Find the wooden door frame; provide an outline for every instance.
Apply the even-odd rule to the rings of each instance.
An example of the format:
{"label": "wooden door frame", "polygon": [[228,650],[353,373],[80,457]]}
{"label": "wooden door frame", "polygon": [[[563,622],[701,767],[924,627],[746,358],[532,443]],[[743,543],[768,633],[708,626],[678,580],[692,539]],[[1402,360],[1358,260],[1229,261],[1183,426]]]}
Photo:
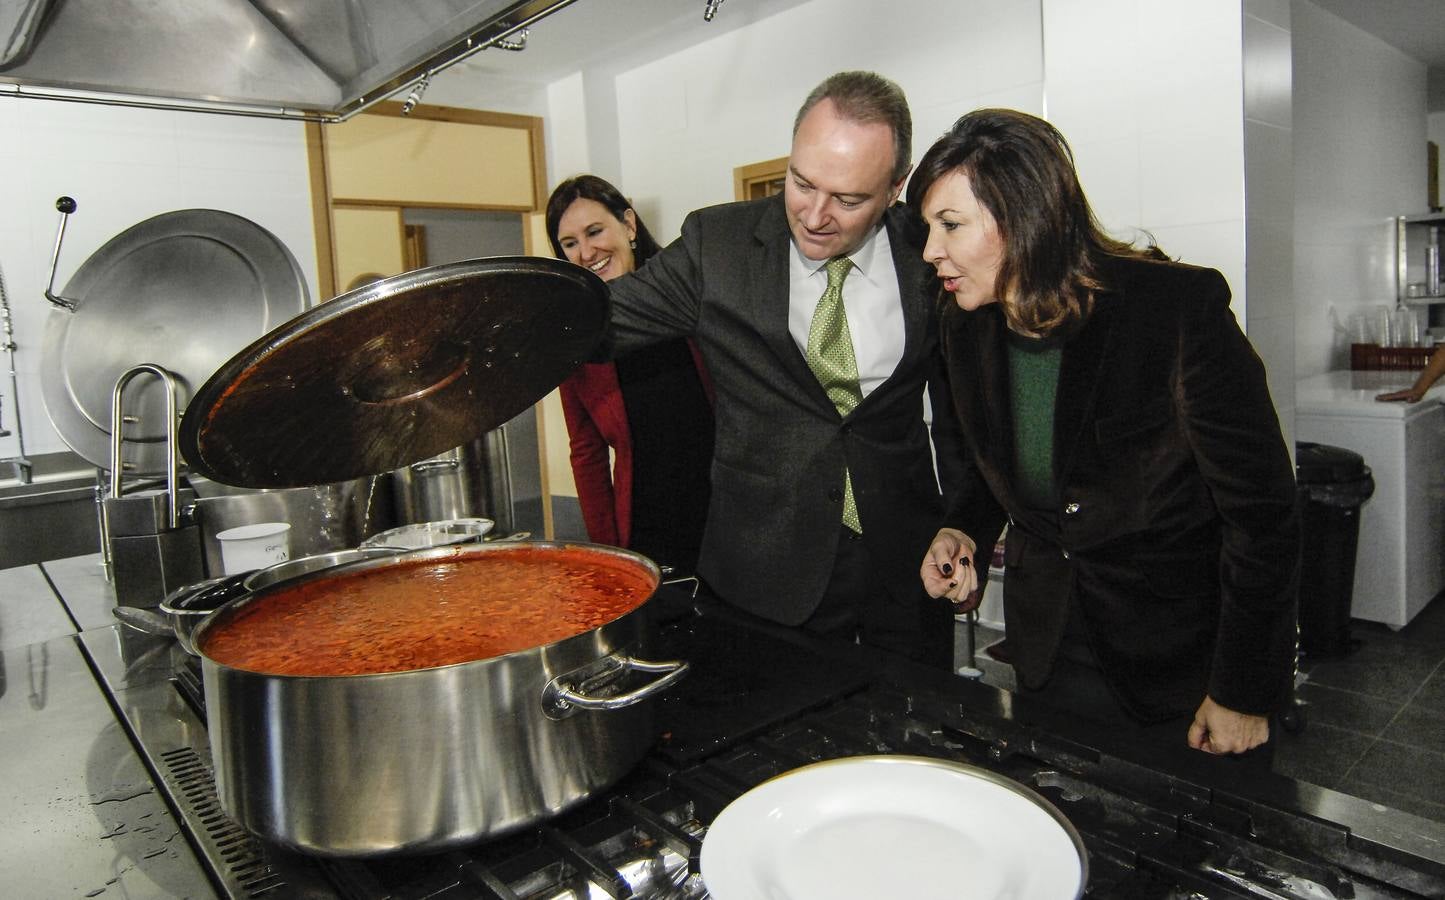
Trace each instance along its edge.
{"label": "wooden door frame", "polygon": [[734,177],[735,199],[740,200],[756,199],[754,192],[755,186],[785,177],[789,158],[785,156],[777,158],[745,165],[734,168]]}
{"label": "wooden door frame", "polygon": [[[393,204],[399,208],[430,208],[514,212],[519,214],[525,241],[530,234],[526,217],[542,210],[546,204],[547,190],[543,118],[538,117],[446,106],[417,105],[406,117],[413,119],[516,129],[528,132],[531,155],[530,165],[532,209],[520,211],[517,207],[468,204],[407,203]],[[335,203],[327,163],[325,125],[308,121],[305,126],[317,263],[317,287],[320,294],[328,298],[337,294],[335,252],[331,210],[336,205],[347,206],[347,202]],[[402,117],[403,103],[386,100],[368,109],[363,115]],[[390,205],[370,202],[366,206]]]}

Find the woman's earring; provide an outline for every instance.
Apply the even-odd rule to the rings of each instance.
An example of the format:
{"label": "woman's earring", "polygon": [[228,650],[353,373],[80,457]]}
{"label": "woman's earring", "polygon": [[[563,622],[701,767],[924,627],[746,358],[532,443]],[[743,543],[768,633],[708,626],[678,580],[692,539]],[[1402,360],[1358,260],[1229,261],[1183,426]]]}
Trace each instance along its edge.
{"label": "woman's earring", "polygon": [[630,240],[629,244],[631,249],[635,250],[637,245],[635,239],[634,240]]}

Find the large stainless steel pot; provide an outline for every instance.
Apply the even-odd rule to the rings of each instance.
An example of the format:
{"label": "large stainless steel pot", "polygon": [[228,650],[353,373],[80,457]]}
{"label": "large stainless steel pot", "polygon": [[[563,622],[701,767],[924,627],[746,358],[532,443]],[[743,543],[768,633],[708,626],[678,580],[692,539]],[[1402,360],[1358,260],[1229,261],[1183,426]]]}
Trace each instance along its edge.
{"label": "large stainless steel pot", "polygon": [[[204,621],[194,636],[203,667],[209,733],[221,807],[246,829],[295,849],[326,855],[360,856],[402,851],[430,851],[512,831],[564,811],[627,773],[655,742],[650,699],[685,674],[686,662],[644,662],[634,658],[647,632],[647,602],[610,623],[557,642],[493,658],[401,673],[327,677],[268,676],[220,664],[205,653],[207,635],[259,598],[305,581],[428,559],[466,558],[507,549],[505,545],[480,544],[434,548],[355,563],[269,587],[228,605]],[[634,553],[598,546],[539,542],[527,545],[545,551],[578,550],[626,558],[660,579],[656,564]],[[635,672],[659,676],[645,684]]]}

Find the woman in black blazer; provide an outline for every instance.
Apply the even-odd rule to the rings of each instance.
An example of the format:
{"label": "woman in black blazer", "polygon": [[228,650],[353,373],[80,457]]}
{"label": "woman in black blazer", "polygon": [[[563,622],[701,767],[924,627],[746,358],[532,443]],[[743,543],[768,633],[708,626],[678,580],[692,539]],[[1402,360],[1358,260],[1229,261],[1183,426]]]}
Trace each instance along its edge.
{"label": "woman in black blazer", "polygon": [[1263,366],[1229,310],[1229,289],[1218,271],[1169,262],[1156,248],[1141,250],[1107,237],[1091,214],[1063,136],[1046,121],[1015,111],[994,109],[967,114],[925,154],[908,188],[908,201],[930,228],[924,255],[942,280],[941,337],[956,410],[975,467],[970,485],[956,498],[922,565],[922,578],[929,593],[964,602],[985,577],[993,546],[1006,522],[1004,601],[1008,645],[1022,691],[1086,699],[1085,715],[1164,728],[1171,740],[1214,754],[1242,753],[1269,740],[1268,715],[1288,699],[1295,652],[1295,603],[1299,538],[1292,465],[1268,391]]}

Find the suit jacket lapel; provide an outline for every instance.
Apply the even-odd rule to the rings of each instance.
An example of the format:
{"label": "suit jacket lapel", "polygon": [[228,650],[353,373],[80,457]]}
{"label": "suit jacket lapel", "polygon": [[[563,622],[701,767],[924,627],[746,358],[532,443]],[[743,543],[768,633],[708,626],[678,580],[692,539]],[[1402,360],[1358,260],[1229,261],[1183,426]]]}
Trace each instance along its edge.
{"label": "suit jacket lapel", "polygon": [[979,409],[968,426],[982,429],[975,439],[982,456],[1000,476],[994,485],[1004,506],[1012,510],[1018,505],[1012,501],[1010,488],[1013,477],[1013,427],[1009,396],[1008,366],[1004,341],[1006,324],[1000,308],[992,305],[968,314],[950,311],[950,315],[960,315],[970,322],[966,334],[971,343],[967,350],[975,364],[969,376],[974,384],[966,389],[978,399]]}
{"label": "suit jacket lapel", "polygon": [[1110,295],[1102,294],[1096,301],[1090,318],[1080,333],[1065,345],[1060,365],[1054,427],[1054,465],[1055,483],[1060,485],[1065,482],[1086,424],[1093,421],[1093,410],[1105,368],[1114,353],[1117,340],[1117,303],[1110,302]]}
{"label": "suit jacket lapel", "polygon": [[753,306],[751,318],[765,343],[794,381],[820,405],[837,412],[789,332],[789,270],[793,248],[781,196],[761,215],[754,233],[754,245],[748,258],[749,282],[754,286],[751,297]]}
{"label": "suit jacket lapel", "polygon": [[928,287],[933,278],[932,268],[921,258],[921,250],[905,231],[904,212],[895,206],[885,217],[893,261],[898,281],[905,328],[903,353],[895,373],[909,370],[912,358],[924,350],[931,317],[935,315],[936,291],[929,292]]}
{"label": "suit jacket lapel", "polygon": [[933,279],[933,268],[923,261],[919,245],[907,231],[906,209],[896,205],[886,212],[884,219],[898,286],[904,326],[904,342],[902,352],[894,371],[860,404],[858,410],[875,403],[888,403],[894,390],[900,383],[906,386],[912,383],[919,355],[937,349],[928,339],[933,317],[938,314],[935,307],[936,293],[928,291]]}

